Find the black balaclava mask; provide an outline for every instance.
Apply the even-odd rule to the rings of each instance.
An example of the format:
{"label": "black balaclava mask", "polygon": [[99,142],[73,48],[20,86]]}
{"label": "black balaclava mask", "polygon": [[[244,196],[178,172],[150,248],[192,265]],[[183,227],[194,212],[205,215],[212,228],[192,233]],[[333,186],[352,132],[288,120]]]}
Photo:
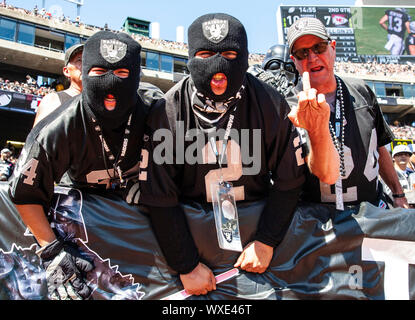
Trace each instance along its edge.
{"label": "black balaclava mask", "polygon": [[[140,56],[141,48],[140,44],[128,35],[124,33],[116,33],[109,31],[101,31],[96,33],[88,39],[84,46],[83,54],[82,73],[83,90],[82,93],[83,102],[94,114],[104,129],[116,128],[125,123],[138,101],[138,95],[137,90],[139,86],[140,76]],[[114,110],[108,111],[104,105],[104,98],[109,94],[113,95],[116,100],[116,106]],[[92,67],[100,67],[109,71],[99,76],[89,76],[88,74]],[[129,76],[126,78],[121,78],[114,75],[113,71],[122,68],[129,69]]]}
{"label": "black balaclava mask", "polygon": [[[221,13],[214,13],[201,16],[194,21],[190,26],[188,30],[188,37],[189,55],[188,68],[195,86],[198,91],[206,97],[216,102],[222,102],[237,94],[243,83],[248,66],[248,52],[247,37],[245,29],[239,20],[229,15]],[[226,90],[222,95],[215,95],[211,88],[210,84],[212,77],[217,73],[222,73],[226,75],[228,83]],[[216,54],[208,58],[203,59],[195,57],[196,52],[203,50],[215,52]],[[237,52],[237,57],[232,60],[223,57],[220,53],[233,50]]]}

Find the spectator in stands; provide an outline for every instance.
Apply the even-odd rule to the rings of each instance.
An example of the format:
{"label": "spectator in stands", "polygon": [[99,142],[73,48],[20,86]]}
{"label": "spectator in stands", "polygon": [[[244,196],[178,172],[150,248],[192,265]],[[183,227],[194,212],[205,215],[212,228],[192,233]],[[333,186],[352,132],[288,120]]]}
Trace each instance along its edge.
{"label": "spectator in stands", "polygon": [[[299,73],[302,77],[302,81],[286,99],[292,108],[289,117],[297,127],[307,129],[307,125],[312,125],[315,120],[323,117],[328,107],[332,111],[327,125],[340,156],[340,177],[335,185],[329,185],[322,182],[313,174],[309,174],[302,200],[318,203],[326,203],[335,205],[337,209],[342,211],[349,206],[358,206],[361,202],[366,201],[378,206],[382,206],[380,188],[378,182],[379,173],[394,194],[394,207],[403,207],[408,208],[408,203],[395,171],[390,154],[385,146],[395,138],[385,121],[375,95],[361,80],[349,78],[340,78],[334,74],[334,67],[336,55],[336,41],[331,38],[322,22],[315,18],[306,17],[298,20],[288,29],[287,39],[291,56]],[[309,136],[314,134],[311,130],[307,130]]]}
{"label": "spectator in stands", "polygon": [[44,97],[38,108],[34,123],[35,125],[46,116],[61,105],[75,96],[79,95],[82,91],[82,81],[81,77],[82,73],[82,60],[83,44],[76,44],[68,49],[65,54],[65,65],[63,68],[63,74],[70,80],[70,85],[68,89],[61,91],[52,93]]}
{"label": "spectator in stands", "polygon": [[394,167],[397,173],[399,180],[404,191],[408,191],[412,190],[415,183],[415,174],[413,170],[408,167],[410,162],[410,158],[413,153],[407,145],[398,145],[393,149],[392,156],[394,163]]}
{"label": "spectator in stands", "polygon": [[9,177],[13,174],[14,164],[9,160],[11,156],[11,152],[9,149],[5,148],[1,150],[0,161],[0,181],[8,181]]}

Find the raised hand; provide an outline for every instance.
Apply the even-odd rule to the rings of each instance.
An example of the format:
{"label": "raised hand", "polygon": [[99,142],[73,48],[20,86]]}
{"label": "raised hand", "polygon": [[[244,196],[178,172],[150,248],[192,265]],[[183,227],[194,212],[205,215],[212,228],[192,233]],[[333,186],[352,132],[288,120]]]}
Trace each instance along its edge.
{"label": "raised hand", "polygon": [[324,94],[318,94],[317,89],[311,88],[310,81],[310,77],[308,72],[304,72],[302,76],[303,86],[303,91],[300,92],[298,96],[298,105],[292,109],[288,116],[289,118],[296,127],[300,127],[306,129],[310,135],[317,131],[328,128],[330,116],[330,107],[326,101]]}

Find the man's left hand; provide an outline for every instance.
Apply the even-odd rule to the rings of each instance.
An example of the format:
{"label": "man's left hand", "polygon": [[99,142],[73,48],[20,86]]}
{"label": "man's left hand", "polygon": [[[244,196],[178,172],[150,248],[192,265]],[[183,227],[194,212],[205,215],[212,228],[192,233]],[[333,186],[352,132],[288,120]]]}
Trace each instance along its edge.
{"label": "man's left hand", "polygon": [[273,256],[274,248],[259,241],[254,241],[247,245],[244,250],[239,257],[234,267],[239,267],[243,270],[250,272],[257,273],[261,273],[265,272],[269,265]]}

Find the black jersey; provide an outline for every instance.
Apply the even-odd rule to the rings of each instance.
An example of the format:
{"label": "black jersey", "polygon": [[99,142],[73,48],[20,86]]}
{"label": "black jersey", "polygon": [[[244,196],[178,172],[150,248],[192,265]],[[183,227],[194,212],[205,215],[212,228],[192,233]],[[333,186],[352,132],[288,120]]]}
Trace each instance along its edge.
{"label": "black jersey", "polygon": [[415,33],[410,33],[407,37],[405,41],[405,47],[407,56],[408,55],[410,55],[410,46],[415,46]]}
{"label": "black jersey", "polygon": [[[68,179],[64,179],[72,186],[76,188],[107,188],[111,182],[114,187],[119,180],[118,174],[114,169],[113,162],[106,155],[95,126],[86,110],[82,106],[81,96],[77,96],[55,110],[38,124],[30,133],[20,156],[11,182],[9,191],[12,201],[17,204],[41,204],[47,209],[53,196],[54,184],[59,182],[65,172]],[[126,177],[138,172],[140,154],[145,122],[145,114],[141,99],[132,115],[129,140],[126,154],[120,164],[122,175]]]}
{"label": "black jersey", "polygon": [[[343,187],[343,200],[346,205],[352,205],[357,204],[363,201],[376,202],[378,181],[379,165],[378,160],[379,158],[378,147],[383,146],[391,142],[394,138],[393,134],[384,119],[375,95],[361,80],[353,79],[341,79],[343,88],[345,115],[346,122],[345,124],[344,151],[345,157],[346,177],[342,179]],[[307,201],[322,203],[336,204],[335,185],[329,185],[319,181],[317,177],[308,172],[303,194],[302,198]],[[287,100],[290,105],[297,105],[297,93],[303,85],[299,84]],[[334,112],[332,112],[330,121],[334,123]]]}
{"label": "black jersey", "polygon": [[407,13],[397,10],[386,10],[385,13],[388,17],[388,33],[390,34],[394,34],[398,36],[403,39],[405,35],[406,28],[405,25],[408,20],[409,22],[409,18]]}
{"label": "black jersey", "polygon": [[[247,73],[245,83],[246,87],[235,110],[230,108],[215,128],[224,130],[229,124],[229,118],[234,115],[231,138],[227,144],[226,155],[227,160],[222,169],[224,180],[232,182],[235,189],[236,201],[262,199],[268,194],[272,179],[276,188],[282,191],[298,188],[304,181],[305,166],[298,132],[287,117],[289,108],[284,98],[274,89]],[[149,166],[143,166],[140,202],[149,206],[166,207],[176,206],[180,201],[191,199],[202,203],[211,202],[210,183],[219,179],[220,173],[218,162],[213,151],[215,144],[210,143],[208,131],[198,136],[199,120],[192,111],[191,100],[192,93],[191,80],[188,76],[173,87],[155,106],[153,112],[149,116],[148,122],[151,132],[149,140],[145,143],[143,156],[149,161],[142,161]],[[156,154],[162,154],[170,163],[163,163],[156,159]],[[220,134],[216,144],[218,151],[222,152]],[[167,147],[170,139],[173,147]],[[162,143],[167,143],[164,149]],[[168,137],[171,131],[172,136]]]}

